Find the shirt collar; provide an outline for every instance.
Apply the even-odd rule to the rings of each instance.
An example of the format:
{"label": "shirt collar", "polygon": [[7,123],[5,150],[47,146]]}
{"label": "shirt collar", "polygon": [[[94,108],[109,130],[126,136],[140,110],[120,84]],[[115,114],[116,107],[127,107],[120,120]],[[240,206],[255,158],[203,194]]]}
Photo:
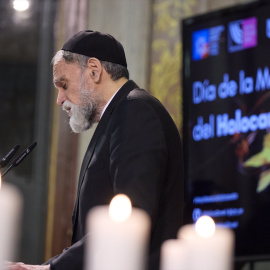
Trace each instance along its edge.
{"label": "shirt collar", "polygon": [[113,95],[108,102],[107,102],[102,111],[100,118],[101,119],[106,109],[116,94],[119,90],[120,88],[113,94]]}

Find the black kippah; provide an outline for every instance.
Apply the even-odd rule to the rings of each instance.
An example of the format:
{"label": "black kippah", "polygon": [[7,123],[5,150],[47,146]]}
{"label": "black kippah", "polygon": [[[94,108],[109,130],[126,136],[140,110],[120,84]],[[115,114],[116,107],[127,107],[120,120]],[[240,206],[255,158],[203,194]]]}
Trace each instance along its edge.
{"label": "black kippah", "polygon": [[80,31],[69,39],[63,46],[62,50],[83,55],[90,57],[94,57],[100,60],[115,63],[127,67],[126,59],[124,49],[120,42],[118,42],[115,38],[108,34],[104,34],[97,31],[88,30],[84,31]]}

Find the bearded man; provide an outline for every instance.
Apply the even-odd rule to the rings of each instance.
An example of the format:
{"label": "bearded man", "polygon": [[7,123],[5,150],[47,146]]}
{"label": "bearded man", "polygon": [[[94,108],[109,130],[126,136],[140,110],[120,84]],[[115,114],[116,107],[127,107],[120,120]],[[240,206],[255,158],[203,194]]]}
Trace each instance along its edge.
{"label": "bearded man", "polygon": [[182,147],[179,133],[169,114],[159,101],[144,90],[140,88],[130,79],[123,47],[113,36],[95,31],[88,30],[79,32],[68,40],[61,50],[57,52],[52,62],[54,67],[53,73],[55,86],[58,90],[57,104],[67,111],[70,118],[70,126],[74,132],[79,133],[91,128],[94,122],[98,124],[87,150],[81,168],[76,200],[72,219],[73,227],[73,233],[71,246],[55,257],[49,260],[46,265],[34,266],[22,264],[13,264],[10,269],[24,269],[83,270],[83,257],[86,238],[86,217],[89,210],[93,207],[99,205],[107,205],[116,194],[122,193],[127,195],[131,200],[133,206],[140,208],[147,212],[151,219],[151,227],[148,262],[148,270],[159,270],[160,247],[165,240],[176,237],[177,232],[183,221],[183,213],[184,197]]}

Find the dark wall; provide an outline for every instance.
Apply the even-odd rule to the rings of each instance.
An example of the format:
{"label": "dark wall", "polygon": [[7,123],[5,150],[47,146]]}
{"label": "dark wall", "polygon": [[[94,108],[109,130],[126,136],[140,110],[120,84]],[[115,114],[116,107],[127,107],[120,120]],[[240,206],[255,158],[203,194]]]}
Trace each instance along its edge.
{"label": "dark wall", "polygon": [[[17,144],[21,146],[17,153],[21,152],[33,142],[37,140],[37,146],[29,156],[22,163],[7,174],[3,180],[12,183],[18,187],[22,194],[24,202],[22,223],[21,240],[18,256],[18,260],[33,264],[42,262],[44,257],[44,247],[46,231],[47,185],[50,139],[50,128],[52,91],[50,62],[53,51],[53,37],[52,33],[56,1],[50,0],[36,0],[31,2],[28,10],[20,12],[13,9],[12,1],[0,1],[0,109],[0,158],[4,157],[11,148]],[[3,174],[6,168],[1,168]]]}

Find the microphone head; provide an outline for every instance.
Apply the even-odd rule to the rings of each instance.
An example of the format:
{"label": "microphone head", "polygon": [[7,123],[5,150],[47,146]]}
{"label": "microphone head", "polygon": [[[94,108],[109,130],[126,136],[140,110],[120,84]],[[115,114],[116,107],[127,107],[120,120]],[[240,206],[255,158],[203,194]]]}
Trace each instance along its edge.
{"label": "microphone head", "polygon": [[35,147],[37,144],[37,142],[35,142],[33,143],[20,154],[16,159],[12,161],[12,163],[8,168],[2,175],[2,180],[6,174],[13,168],[18,166],[25,158]]}
{"label": "microphone head", "polygon": [[2,168],[6,166],[15,154],[20,147],[20,145],[17,145],[13,148],[12,148],[0,162],[0,168]]}
{"label": "microphone head", "polygon": [[25,157],[34,149],[37,144],[37,142],[35,142],[33,143],[20,154],[12,163],[13,166],[16,167],[22,162],[22,159],[23,161]]}

